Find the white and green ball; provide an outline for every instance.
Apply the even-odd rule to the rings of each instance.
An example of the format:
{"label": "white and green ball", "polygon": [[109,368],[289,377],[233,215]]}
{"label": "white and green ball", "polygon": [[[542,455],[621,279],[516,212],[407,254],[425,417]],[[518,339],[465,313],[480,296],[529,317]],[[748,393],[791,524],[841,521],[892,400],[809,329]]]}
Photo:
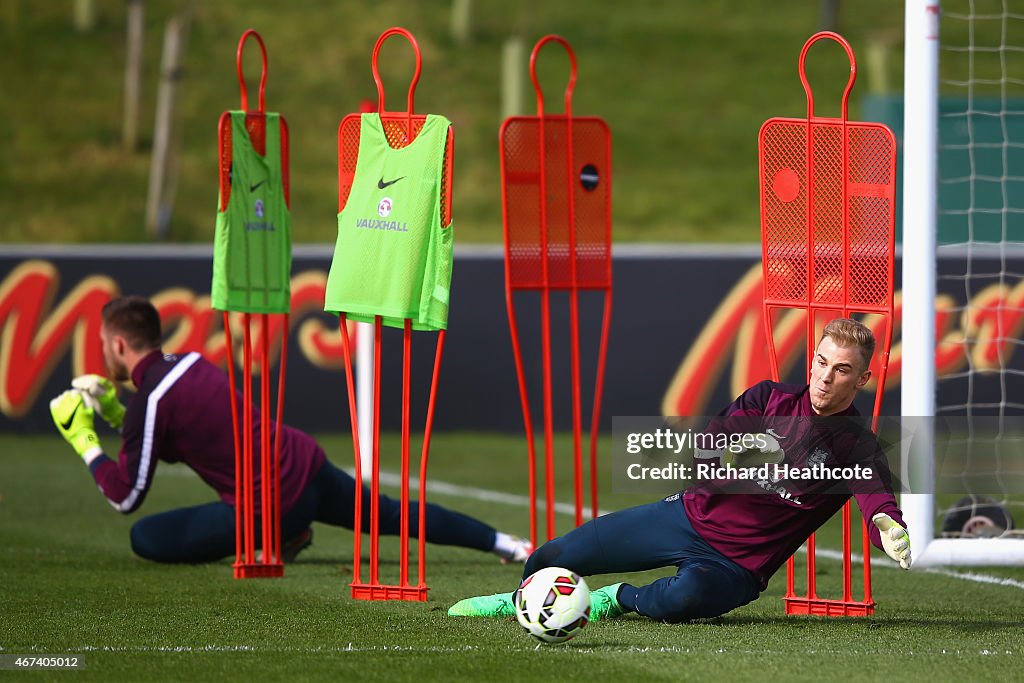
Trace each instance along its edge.
{"label": "white and green ball", "polygon": [[589,621],[590,607],[590,590],[583,578],[571,571],[560,567],[547,567],[525,578],[513,596],[517,619],[526,632],[541,642],[552,644],[567,641],[580,632]]}

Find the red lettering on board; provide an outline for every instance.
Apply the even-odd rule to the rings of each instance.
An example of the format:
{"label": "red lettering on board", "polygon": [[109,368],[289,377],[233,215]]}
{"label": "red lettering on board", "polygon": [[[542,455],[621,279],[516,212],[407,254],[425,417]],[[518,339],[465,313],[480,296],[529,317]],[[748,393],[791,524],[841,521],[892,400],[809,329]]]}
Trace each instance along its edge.
{"label": "red lettering on board", "polygon": [[0,408],[6,416],[16,417],[26,414],[33,405],[40,390],[58,362],[70,347],[72,352],[72,375],[105,371],[99,335],[102,306],[119,291],[113,280],[106,276],[92,275],[83,280],[54,308],[54,300],[59,283],[59,275],[56,268],[47,261],[31,260],[18,265],[0,285]]}

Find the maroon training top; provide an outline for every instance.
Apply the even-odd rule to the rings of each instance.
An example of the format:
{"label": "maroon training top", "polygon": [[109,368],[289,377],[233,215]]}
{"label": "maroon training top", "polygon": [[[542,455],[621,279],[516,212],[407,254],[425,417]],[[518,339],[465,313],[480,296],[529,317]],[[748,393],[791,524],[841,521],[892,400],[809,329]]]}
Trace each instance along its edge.
{"label": "maroon training top", "polygon": [[[228,504],[234,504],[235,480],[235,461],[228,377],[222,370],[195,353],[179,356],[153,351],[138,363],[131,374],[138,391],[127,404],[123,429],[123,441],[117,462],[103,455],[91,462],[90,469],[100,489],[117,510],[128,514],[139,507],[149,489],[158,461],[185,463]],[[297,501],[307,484],[323,463],[325,455],[313,438],[298,430],[283,425],[281,436],[281,512],[287,512]],[[253,411],[253,424],[255,500],[260,500],[260,416],[257,404]],[[270,444],[274,443],[276,423],[270,422]],[[241,393],[236,391],[237,405],[242,406]]]}
{"label": "maroon training top", "polygon": [[729,427],[730,417],[739,423],[759,422],[758,431],[773,433],[785,452],[784,464],[794,468],[812,468],[816,463],[832,469],[857,464],[871,467],[873,476],[867,480],[839,483],[822,479],[775,479],[717,482],[704,479],[681,493],[682,502],[694,529],[706,542],[731,560],[755,574],[764,588],[777,569],[801,546],[808,536],[834,515],[853,494],[867,523],[873,545],[882,548],[879,532],[870,518],[882,511],[904,526],[902,515],[892,491],[890,470],[879,445],[853,406],[836,416],[816,417],[811,407],[807,385],[789,385],[763,381],[744,392],[712,422]]}

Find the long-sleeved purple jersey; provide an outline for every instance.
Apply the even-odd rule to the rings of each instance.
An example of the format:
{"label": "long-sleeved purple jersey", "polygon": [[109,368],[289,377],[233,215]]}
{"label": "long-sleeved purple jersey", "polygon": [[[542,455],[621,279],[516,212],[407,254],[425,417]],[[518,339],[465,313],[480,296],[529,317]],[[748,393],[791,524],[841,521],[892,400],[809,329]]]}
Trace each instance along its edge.
{"label": "long-sleeved purple jersey", "polygon": [[[234,438],[231,427],[230,386],[226,374],[195,352],[182,356],[164,355],[155,350],[139,362],[132,371],[132,380],[138,390],[127,404],[123,429],[123,442],[117,461],[102,455],[91,463],[90,469],[100,489],[116,509],[127,514],[138,508],[149,489],[158,461],[185,463],[213,488],[225,503],[234,504],[235,480]],[[314,439],[300,431],[283,425],[281,436],[281,512],[286,512],[297,502],[307,483],[321,467],[326,456]],[[260,500],[260,410],[253,408],[255,500]],[[270,430],[273,445],[277,425],[271,423]],[[242,401],[239,393],[237,400],[240,407]]]}
{"label": "long-sleeved purple jersey", "polygon": [[731,482],[726,493],[718,482],[703,480],[681,493],[682,502],[694,529],[707,543],[734,562],[752,572],[766,588],[769,579],[809,536],[837,512],[853,493],[867,523],[873,545],[882,548],[878,529],[869,520],[882,511],[905,526],[892,490],[889,467],[877,443],[867,430],[843,429],[843,418],[856,418],[859,414],[853,406],[838,415],[814,420],[807,385],[789,385],[763,381],[747,390],[720,414],[721,419],[733,418],[742,423],[746,416],[777,438],[785,453],[785,464],[793,468],[810,468],[817,464],[831,468],[861,464],[871,465],[872,477],[851,487],[820,479],[795,479]]}

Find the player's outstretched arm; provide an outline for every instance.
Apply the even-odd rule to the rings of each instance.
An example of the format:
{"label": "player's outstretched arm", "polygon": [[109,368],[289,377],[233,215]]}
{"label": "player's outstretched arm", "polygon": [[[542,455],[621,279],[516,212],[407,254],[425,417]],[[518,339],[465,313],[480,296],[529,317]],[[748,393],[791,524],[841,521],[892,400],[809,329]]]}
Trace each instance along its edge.
{"label": "player's outstretched arm", "polygon": [[64,439],[68,442],[87,465],[103,454],[99,440],[94,428],[94,412],[79,390],[67,390],[50,402],[51,415],[58,430]]}
{"label": "player's outstretched arm", "polygon": [[887,513],[877,513],[872,518],[872,522],[878,527],[884,551],[890,558],[899,563],[904,570],[909,570],[912,560],[909,536],[905,528],[894,521]]}
{"label": "player's outstretched arm", "polygon": [[118,399],[115,386],[109,379],[95,374],[89,374],[76,377],[72,382],[72,387],[82,392],[85,399],[95,411],[99,413],[100,417],[112,427],[119,430],[123,427],[125,407]]}

